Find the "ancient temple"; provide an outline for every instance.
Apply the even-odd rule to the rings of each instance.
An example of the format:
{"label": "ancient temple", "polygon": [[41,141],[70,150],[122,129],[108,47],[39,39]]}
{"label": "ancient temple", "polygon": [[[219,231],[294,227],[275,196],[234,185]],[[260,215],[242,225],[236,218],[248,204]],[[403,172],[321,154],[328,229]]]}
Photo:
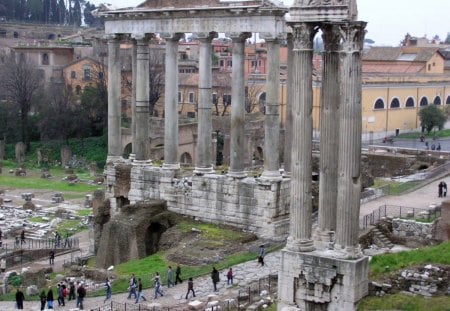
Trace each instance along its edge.
{"label": "ancient temple", "polygon": [[[357,20],[356,0],[297,0],[288,8],[269,0],[246,0],[154,1],[148,0],[136,8],[112,11],[105,14],[105,29],[109,39],[109,62],[108,160],[107,177],[113,206],[119,213],[121,204],[152,199],[165,199],[170,210],[211,222],[224,223],[255,232],[260,236],[283,240],[287,237],[287,244],[283,250],[279,278],[279,310],[353,310],[360,299],[367,294],[368,262],[358,247],[359,215],[361,183],[360,165],[361,151],[361,55],[366,24]],[[260,178],[248,177],[244,165],[245,132],[244,55],[245,40],[256,32],[267,42],[269,64],[266,101],[264,171]],[[197,152],[194,175],[188,183],[179,175],[177,98],[178,88],[177,42],[186,33],[194,33],[200,42],[198,129]],[[230,144],[230,166],[227,174],[215,174],[212,163],[211,90],[211,41],[219,33],[225,33],[233,42],[232,102]],[[166,40],[164,165],[155,168],[145,152],[148,138],[148,39],[157,35]],[[312,81],[313,39],[320,30],[324,41],[320,126],[320,187],[318,226],[313,232],[311,190],[312,178]],[[120,64],[117,57],[120,40],[130,40],[134,45],[133,72],[134,79],[133,156],[131,160],[121,159],[120,126]],[[280,176],[278,155],[279,143],[279,39],[287,39],[289,48],[288,97],[289,111],[286,132],[288,157],[284,161],[286,175]],[[120,168],[122,164],[132,165],[129,191],[120,190]]]}

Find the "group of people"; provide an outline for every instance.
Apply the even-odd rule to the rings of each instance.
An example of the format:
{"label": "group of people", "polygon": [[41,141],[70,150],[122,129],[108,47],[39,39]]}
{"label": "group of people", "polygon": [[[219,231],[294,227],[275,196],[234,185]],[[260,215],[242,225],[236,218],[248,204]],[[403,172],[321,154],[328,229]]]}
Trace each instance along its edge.
{"label": "group of people", "polygon": [[447,193],[447,185],[445,181],[441,181],[438,185],[438,195],[440,198],[445,197],[446,197]]}

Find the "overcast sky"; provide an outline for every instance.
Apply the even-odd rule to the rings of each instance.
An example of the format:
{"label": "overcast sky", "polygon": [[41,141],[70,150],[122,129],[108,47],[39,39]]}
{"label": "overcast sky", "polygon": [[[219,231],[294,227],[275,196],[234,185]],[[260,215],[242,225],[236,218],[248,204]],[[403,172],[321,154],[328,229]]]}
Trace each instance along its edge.
{"label": "overcast sky", "polygon": [[[408,31],[411,35],[421,37],[425,35],[430,38],[437,34],[444,41],[450,29],[450,0],[358,0],[359,20],[363,20],[368,22],[366,38],[374,40],[376,45],[398,45]],[[124,7],[135,6],[145,1],[142,0],[90,0],[91,3],[110,3],[118,7]],[[294,0],[282,0],[287,5],[291,4]]]}

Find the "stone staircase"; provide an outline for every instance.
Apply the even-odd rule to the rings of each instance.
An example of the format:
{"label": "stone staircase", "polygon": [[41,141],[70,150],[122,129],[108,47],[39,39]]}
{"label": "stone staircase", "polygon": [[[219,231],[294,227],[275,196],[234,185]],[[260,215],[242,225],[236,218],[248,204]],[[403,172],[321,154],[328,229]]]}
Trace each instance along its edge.
{"label": "stone staircase", "polygon": [[373,238],[373,244],[374,244],[381,248],[386,248],[390,249],[393,248],[394,245],[379,229],[375,228],[372,230]]}

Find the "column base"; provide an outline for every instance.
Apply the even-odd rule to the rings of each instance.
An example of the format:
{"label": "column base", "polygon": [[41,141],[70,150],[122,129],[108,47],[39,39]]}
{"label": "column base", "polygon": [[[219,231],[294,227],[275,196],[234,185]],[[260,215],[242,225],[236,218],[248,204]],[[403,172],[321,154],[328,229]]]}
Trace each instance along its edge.
{"label": "column base", "polygon": [[209,166],[211,167],[195,167],[193,173],[197,175],[214,174],[215,172],[213,168],[213,166]]}
{"label": "column base", "polygon": [[128,158],[129,160],[134,161],[136,158],[136,154],[132,153],[130,153]]}
{"label": "column base", "polygon": [[132,161],[132,165],[139,166],[147,166],[152,165],[152,161],[149,159],[147,160],[134,160]]}
{"label": "column base", "polygon": [[260,177],[261,180],[276,181],[281,180],[282,178],[282,176],[279,171],[267,171],[265,169]]}
{"label": "column base", "polygon": [[227,175],[228,176],[234,178],[246,178],[247,176],[247,174],[243,171],[229,171]]}
{"label": "column base", "polygon": [[303,240],[292,238],[294,237],[289,236],[287,240],[287,241],[285,249],[289,251],[296,252],[310,252],[315,250],[314,244],[312,240],[311,239]]}
{"label": "column base", "polygon": [[357,259],[363,257],[364,257],[364,255],[361,248],[359,244],[356,246],[343,246],[336,244],[334,249],[338,252],[344,255],[341,256],[345,256],[345,258],[353,259]]}
{"label": "column base", "polygon": [[313,235],[313,239],[316,249],[327,249],[331,250],[334,249],[335,239],[335,232],[333,231],[327,230],[323,230],[318,228],[314,231]]}
{"label": "column base", "polygon": [[167,170],[178,170],[182,167],[180,167],[180,163],[175,163],[171,164],[169,163],[165,163],[162,165],[162,169]]}
{"label": "column base", "polygon": [[122,162],[123,160],[122,156],[116,156],[108,155],[106,161],[107,164],[109,162],[113,163],[118,162]]}

